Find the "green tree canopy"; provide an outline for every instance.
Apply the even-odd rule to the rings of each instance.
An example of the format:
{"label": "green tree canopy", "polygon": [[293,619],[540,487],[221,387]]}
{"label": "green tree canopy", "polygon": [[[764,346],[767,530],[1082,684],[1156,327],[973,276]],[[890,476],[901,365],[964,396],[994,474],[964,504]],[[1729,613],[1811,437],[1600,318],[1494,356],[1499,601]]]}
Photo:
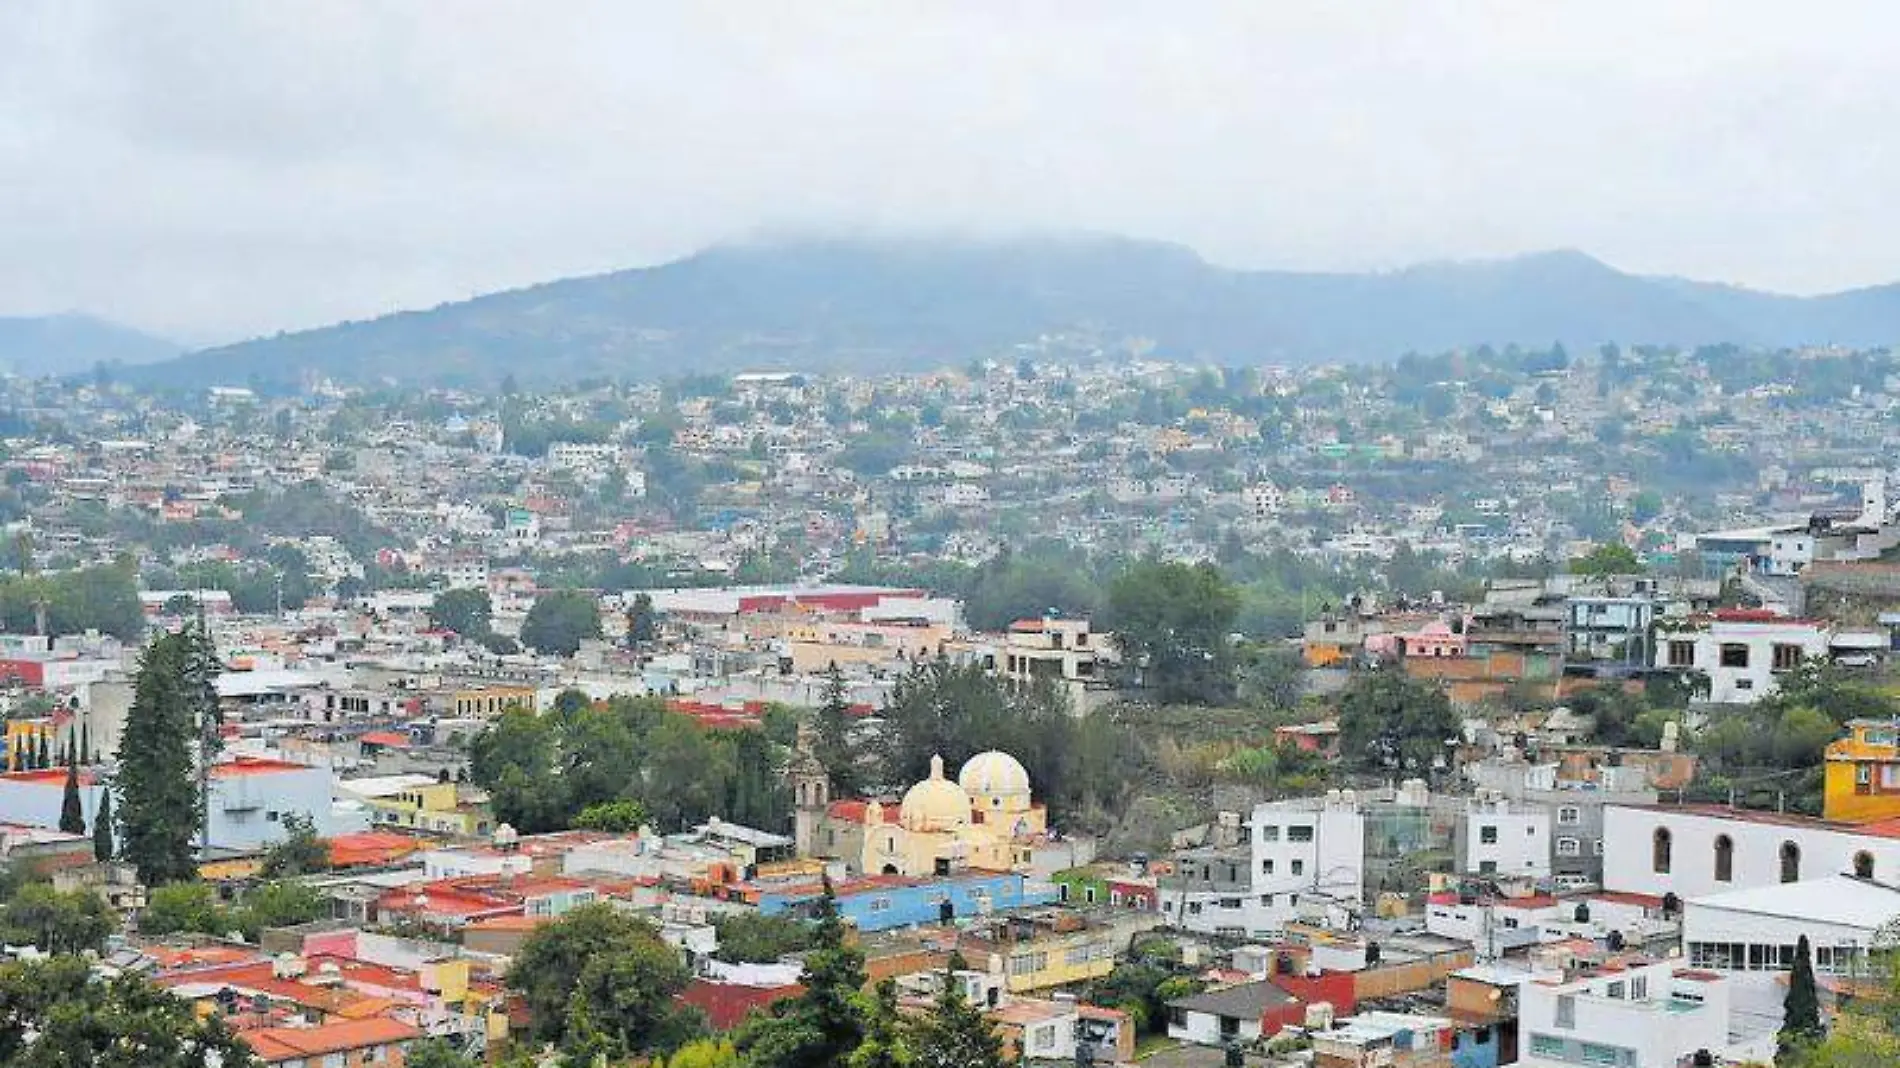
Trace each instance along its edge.
{"label": "green tree canopy", "polygon": [[57,957],[47,961],[0,964],[0,1063],[16,1068],[198,1068],[215,1061],[227,1068],[253,1068],[260,1063],[248,1046],[228,1031],[219,1016],[200,1016],[189,1002],[134,976],[95,981],[86,962],[76,957]]}
{"label": "green tree canopy", "polygon": [[1230,635],[1241,603],[1234,587],[1211,564],[1191,565],[1150,560],[1131,565],[1118,576],[1109,588],[1107,621],[1126,664],[1161,703],[1223,703],[1232,699],[1234,656]]}
{"label": "green tree canopy", "polygon": [[1388,667],[1355,675],[1338,700],[1341,751],[1349,760],[1369,770],[1428,775],[1438,760],[1450,757],[1448,743],[1459,735],[1459,723],[1444,692],[1411,679],[1398,668]]}
{"label": "green tree canopy", "polygon": [[574,820],[573,825],[578,828],[616,833],[627,833],[637,831],[649,818],[643,805],[635,800],[622,798],[613,800],[593,803],[582,809]]}
{"label": "green tree canopy", "polygon": [[1569,570],[1574,574],[1596,577],[1644,573],[1645,568],[1637,554],[1627,546],[1619,543],[1600,544],[1589,553],[1570,562]]}
{"label": "green tree canopy", "polygon": [[106,936],[118,929],[118,922],[100,897],[88,888],[62,893],[43,883],[31,883],[18,890],[0,910],[0,944],[33,945],[50,954],[75,954],[101,948]]}
{"label": "green tree canopy", "polygon": [[436,594],[428,611],[432,626],[447,629],[470,639],[479,641],[491,633],[492,605],[488,592],[481,589],[449,589]]}
{"label": "green tree canopy", "polygon": [[598,602],[590,593],[572,590],[555,590],[540,594],[531,607],[521,629],[521,642],[541,654],[572,656],[585,640],[599,638],[602,633]]}
{"label": "green tree canopy", "polygon": [[718,935],[717,959],[731,963],[774,963],[791,954],[802,952],[811,945],[813,934],[811,925],[794,917],[783,915],[763,915],[754,910],[715,917],[713,923]]}
{"label": "green tree canopy", "polygon": [[682,961],[649,924],[603,903],[579,907],[530,934],[508,971],[507,984],[526,999],[535,1036],[570,1049],[588,1045],[612,1059],[637,1053],[670,1051],[696,1035],[698,1028],[690,1011],[683,1011],[673,998],[691,978]]}
{"label": "green tree canopy", "polygon": [[331,865],[328,845],[316,835],[314,819],[307,813],[291,812],[282,817],[286,837],[266,850],[260,873],[269,880],[328,871]]}

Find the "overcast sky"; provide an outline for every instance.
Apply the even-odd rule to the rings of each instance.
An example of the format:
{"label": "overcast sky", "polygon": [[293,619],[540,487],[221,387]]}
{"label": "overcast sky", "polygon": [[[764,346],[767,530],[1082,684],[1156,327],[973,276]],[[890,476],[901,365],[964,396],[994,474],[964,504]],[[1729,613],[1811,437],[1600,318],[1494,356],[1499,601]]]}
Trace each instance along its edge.
{"label": "overcast sky", "polygon": [[751,232],[795,230],[1083,228],[1179,241],[1230,265],[1336,270],[1576,246],[1621,267],[1808,292],[1900,279],[1900,5],[1890,0],[1509,0],[1207,0],[672,2],[241,0],[7,0],[0,4],[0,315],[86,309],[196,342],[326,323],[567,275],[660,261]]}

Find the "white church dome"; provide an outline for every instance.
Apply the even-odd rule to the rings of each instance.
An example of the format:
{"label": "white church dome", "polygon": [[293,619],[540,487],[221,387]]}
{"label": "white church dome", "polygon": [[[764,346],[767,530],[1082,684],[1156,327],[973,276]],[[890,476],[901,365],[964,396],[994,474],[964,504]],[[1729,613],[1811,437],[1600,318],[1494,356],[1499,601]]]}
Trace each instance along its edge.
{"label": "white church dome", "polygon": [[1011,812],[1026,812],[1031,806],[1031,787],[1029,777],[1023,765],[1011,755],[1000,751],[990,750],[976,755],[964,764],[957,778],[962,789],[979,808],[990,811]]}

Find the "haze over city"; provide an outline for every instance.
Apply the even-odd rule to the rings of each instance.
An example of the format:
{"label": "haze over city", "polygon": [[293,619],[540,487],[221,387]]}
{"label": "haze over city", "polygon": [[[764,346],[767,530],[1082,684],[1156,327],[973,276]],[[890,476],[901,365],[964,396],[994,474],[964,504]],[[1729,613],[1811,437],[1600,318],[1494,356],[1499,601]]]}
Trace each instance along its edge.
{"label": "haze over city", "polygon": [[713,243],[760,233],[1097,231],[1185,243],[1222,265],[1333,271],[1578,247],[1632,273],[1680,275],[1805,294],[1900,279],[1891,190],[1900,187],[1900,95],[1891,91],[1891,45],[1900,15],[1884,2],[1367,3],[666,5],[493,3],[399,6],[337,2],[116,4],[84,0],[30,0],[0,9],[0,314],[89,311],[197,344],[462,299],[494,289],[675,258]]}

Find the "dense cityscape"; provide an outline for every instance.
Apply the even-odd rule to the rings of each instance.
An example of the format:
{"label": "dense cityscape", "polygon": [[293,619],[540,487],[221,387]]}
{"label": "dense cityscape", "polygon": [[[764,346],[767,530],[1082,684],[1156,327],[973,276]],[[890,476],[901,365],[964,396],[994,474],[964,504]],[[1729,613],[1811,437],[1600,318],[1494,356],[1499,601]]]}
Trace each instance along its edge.
{"label": "dense cityscape", "polygon": [[[1414,1049],[1413,1064],[1537,1064],[1536,1057],[1774,1056],[1794,968],[1812,1000],[1838,1007],[1879,975],[1900,909],[1894,694],[1883,670],[1900,607],[1900,539],[1884,462],[1900,380],[1886,350],[1474,349],[1351,368],[1202,369],[1043,342],[953,371],[868,377],[769,372],[488,393],[311,383],[303,392],[144,389],[103,366],[84,376],[5,380],[5,619],[7,944],[25,961],[87,955],[91,969],[152,984],[220,1021],[220,1048],[269,1063],[470,1062],[834,1063],[922,1033],[1001,1061],[1362,1064],[1375,1050]],[[33,978],[37,996],[97,997],[82,968]]]}
{"label": "dense cityscape", "polygon": [[0,24],[0,1068],[1893,1068],[1900,1065],[1900,156],[1892,3],[1647,0],[873,4],[10,0]]}

